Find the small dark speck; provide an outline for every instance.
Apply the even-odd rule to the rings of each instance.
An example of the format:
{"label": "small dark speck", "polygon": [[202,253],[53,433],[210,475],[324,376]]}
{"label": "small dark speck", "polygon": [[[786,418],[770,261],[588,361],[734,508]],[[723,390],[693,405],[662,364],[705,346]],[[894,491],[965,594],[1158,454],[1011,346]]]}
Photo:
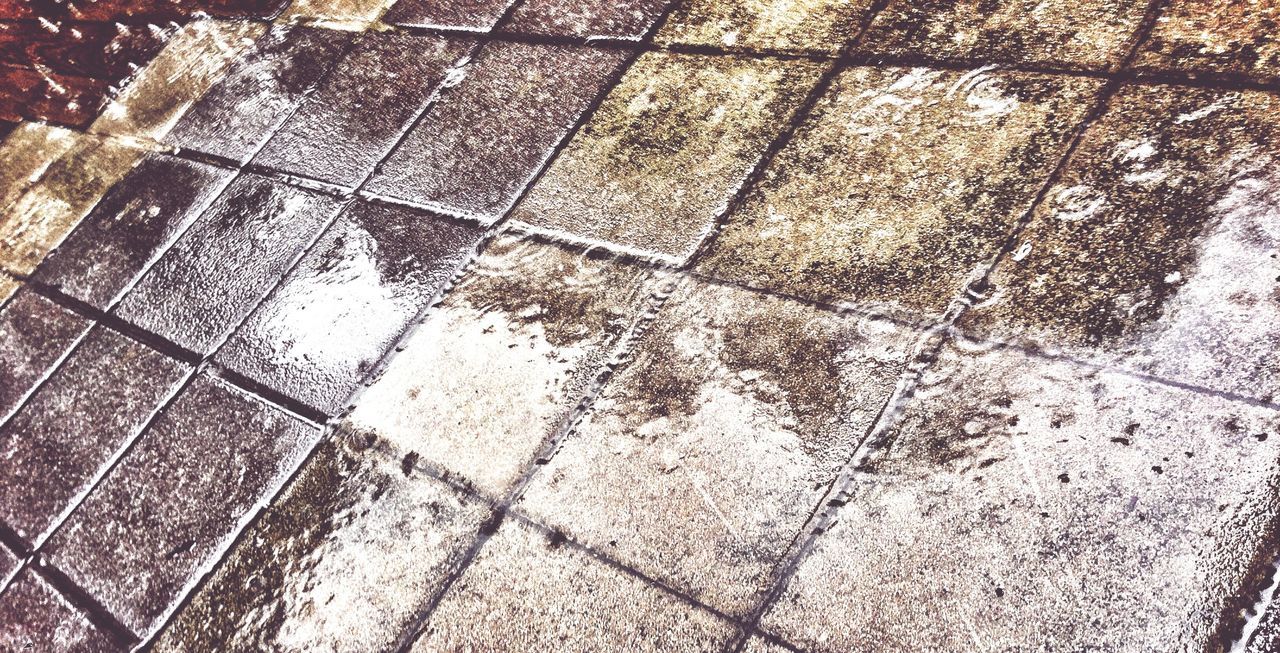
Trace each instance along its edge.
{"label": "small dark speck", "polygon": [[1064,473],[1059,474],[1058,478],[1062,483],[1066,484],[1070,482],[1070,478],[1068,473],[1064,472]]}
{"label": "small dark speck", "polygon": [[404,456],[401,463],[401,468],[402,472],[405,476],[409,476],[419,458],[419,453],[411,451]]}
{"label": "small dark speck", "polygon": [[1268,437],[1269,436],[1265,433],[1260,433],[1254,436],[1260,442],[1266,441]]}
{"label": "small dark speck", "polygon": [[1128,438],[1120,437],[1112,437],[1110,442],[1121,444],[1125,446],[1130,446],[1131,442]]}
{"label": "small dark speck", "polygon": [[567,540],[566,536],[559,530],[552,530],[549,535],[548,542],[549,547],[556,548],[564,544]]}
{"label": "small dark speck", "polygon": [[997,597],[1002,597],[1004,596],[1004,592],[1003,588],[998,587],[995,589],[995,593]]}
{"label": "small dark speck", "polygon": [[1158,474],[1163,474],[1164,471],[1162,466],[1157,465],[1153,466],[1152,465],[1152,470]]}

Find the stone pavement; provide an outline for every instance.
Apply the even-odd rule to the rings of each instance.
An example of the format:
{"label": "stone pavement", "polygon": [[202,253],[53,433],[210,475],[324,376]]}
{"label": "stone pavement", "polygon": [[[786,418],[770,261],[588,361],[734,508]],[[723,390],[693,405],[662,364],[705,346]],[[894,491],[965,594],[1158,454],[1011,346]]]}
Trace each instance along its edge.
{"label": "stone pavement", "polygon": [[1273,606],[1280,540],[1280,3],[1273,0],[1007,0],[273,0],[0,0],[0,345],[0,651],[1181,651],[1280,652],[1280,605]]}

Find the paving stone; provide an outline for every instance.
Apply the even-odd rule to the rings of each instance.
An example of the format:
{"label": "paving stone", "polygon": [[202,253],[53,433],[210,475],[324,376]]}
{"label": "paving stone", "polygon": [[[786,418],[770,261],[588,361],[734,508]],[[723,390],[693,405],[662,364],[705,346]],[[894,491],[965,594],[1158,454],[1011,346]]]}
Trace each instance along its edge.
{"label": "paving stone", "polygon": [[803,60],[748,59],[730,56],[706,56],[653,52],[641,56],[514,212],[516,219],[544,228],[563,230],[577,237],[602,240],[676,262],[689,256],[815,82],[824,66]]}
{"label": "paving stone", "polygon": [[88,320],[26,289],[17,291],[0,312],[0,422],[4,421],[18,408],[21,401],[62,358],[91,325]]}
{"label": "paving stone", "polygon": [[652,275],[636,267],[507,235],[495,240],[397,355],[361,397],[343,425],[348,430],[378,434],[497,498],[509,488],[546,438],[563,422],[613,355],[631,324],[639,317],[656,285]]}
{"label": "paving stone", "polygon": [[520,33],[583,38],[605,37],[638,40],[645,35],[672,0],[526,0],[517,7],[510,21],[503,28]]}
{"label": "paving stone", "polygon": [[359,36],[353,49],[264,146],[254,163],[350,187],[358,186],[395,144],[410,123],[422,110],[451,65],[470,49],[471,42],[400,32],[368,32]]}
{"label": "paving stone", "polygon": [[617,371],[575,431],[533,481],[518,506],[538,520],[716,608],[737,616],[748,612],[768,587],[773,569],[893,391],[917,333],[881,321],[834,315],[796,303],[736,289],[685,282],[670,298],[626,364]]}
{"label": "paving stone", "polygon": [[22,195],[32,184],[40,179],[54,162],[79,142],[84,137],[70,130],[41,123],[24,122],[9,135],[0,146],[0,209],[6,209]]}
{"label": "paving stone", "polygon": [[280,17],[279,21],[310,21],[317,26],[358,31],[366,30],[375,23],[396,0],[294,0]]}
{"label": "paving stone", "polygon": [[1172,379],[1265,398],[1280,391],[1276,329],[1280,316],[1274,300],[1280,271],[1280,176],[1274,163],[1280,154],[1280,130],[1273,118],[1280,105],[1275,96],[1263,93],[1228,93],[1192,88],[1130,87],[1112,99],[1109,112],[1089,128],[1066,171],[1039,206],[1015,253],[993,273],[991,299],[963,317],[961,324],[967,331],[1128,367]]}
{"label": "paving stone", "polygon": [[1090,70],[1102,70],[1118,63],[1130,46],[1143,19],[1148,3],[1122,0],[1047,0],[1036,2],[1025,0],[893,0],[873,21],[856,51],[862,54],[965,62],[977,64],[1034,64]]}
{"label": "paving stone", "polygon": [[0,456],[7,462],[0,472],[0,494],[6,498],[0,506],[0,518],[32,547],[40,543],[78,496],[90,489],[93,479],[142,428],[167,397],[174,393],[190,368],[107,328],[95,328],[20,410],[0,428]]}
{"label": "paving stone", "polygon": [[39,181],[33,184],[13,203],[0,220],[0,267],[16,274],[30,274],[48,252],[60,242],[98,202],[106,192],[132,168],[145,152],[119,140],[82,137],[61,157],[50,165]]}
{"label": "paving stone", "polygon": [[299,463],[319,437],[319,430],[211,377],[200,375],[179,395],[108,476],[50,539],[42,554],[57,568],[96,598],[126,626],[144,638],[204,569],[213,565],[259,501],[272,494]]}
{"label": "paving stone", "polygon": [[196,353],[208,353],[250,313],[261,298],[265,297],[341,208],[340,200],[250,174],[242,174],[154,265],[114,309],[121,317]]}
{"label": "paving stone", "polygon": [[4,545],[0,545],[0,583],[7,581],[19,568],[22,561],[17,554]]}
{"label": "paving stone", "polygon": [[384,18],[385,22],[395,25],[432,28],[452,28],[480,32],[486,32],[493,27],[513,0],[400,0],[393,5]]}
{"label": "paving stone", "polygon": [[414,469],[413,456],[382,441],[360,437],[324,442],[283,495],[248,532],[196,596],[156,641],[156,653],[208,650],[235,651],[390,650],[456,565],[490,512],[489,507]]}
{"label": "paving stone", "polygon": [[1040,649],[1048,645],[1061,650],[1210,650],[1220,617],[1238,610],[1231,600],[1280,504],[1274,499],[1280,483],[1280,420],[1274,411],[1065,362],[1029,358],[1013,350],[947,346],[911,401],[859,470],[833,527],[820,538],[763,622],[764,628],[815,652],[887,648],[904,651]]}
{"label": "paving stone", "polygon": [[0,119],[19,120],[23,119],[45,121],[81,129],[92,121],[103,102],[103,98],[109,86],[108,82],[80,76],[73,76],[16,67],[0,65]]}
{"label": "paving stone", "polygon": [[78,653],[113,653],[127,649],[116,644],[110,636],[96,627],[52,587],[29,569],[22,572],[0,597],[0,620],[6,627],[0,630],[0,651],[64,651]]}
{"label": "paving stone", "polygon": [[181,19],[198,12],[218,17],[251,17],[270,18],[276,15],[289,0],[180,0],[176,2],[172,0],[74,0],[68,3],[68,13],[73,17],[83,20],[118,21],[125,19]]}
{"label": "paving stone", "polygon": [[717,239],[699,268],[713,276],[818,299],[867,305],[893,314],[939,316],[962,290],[975,270],[988,264],[1057,164],[1073,132],[1086,115],[1101,84],[1099,80],[999,72],[859,67],[843,71],[799,131],[772,163]]}
{"label": "paving stone", "polygon": [[1280,613],[1276,609],[1276,604],[1272,601],[1261,616],[1255,630],[1251,634],[1243,649],[1244,653],[1274,653],[1280,649]]}
{"label": "paving stone", "polygon": [[61,74],[90,77],[115,82],[129,75],[135,67],[148,61],[159,51],[167,36],[163,26],[62,21],[52,22],[23,21],[19,22],[0,22],[0,63],[46,70]]}
{"label": "paving stone", "polygon": [[155,153],[147,153],[125,177],[113,187],[62,243],[46,257],[34,275],[35,279],[59,288],[63,292],[102,310],[111,306],[214,200],[235,175],[234,171]]}
{"label": "paving stone", "polygon": [[472,254],[483,233],[480,229],[402,208],[356,203],[343,214],[278,288],[241,327],[217,356],[217,361],[233,371],[330,415],[338,414],[353,391],[414,318]]}
{"label": "paving stone", "polygon": [[796,1],[760,0],[691,0],[678,6],[662,26],[655,38],[658,43],[707,46],[719,49],[754,51],[838,53],[856,36],[875,3],[871,0],[800,0]]}
{"label": "paving stone", "polygon": [[302,26],[275,26],[259,39],[252,50],[240,59],[181,117],[165,141],[175,145],[243,162],[247,161],[288,117],[307,93],[313,89],[345,51],[352,35],[342,31],[315,29]]}
{"label": "paving stone", "polygon": [[762,637],[758,636],[752,636],[747,642],[744,648],[744,653],[788,653],[793,650],[773,643]]}
{"label": "paving stone", "polygon": [[551,540],[548,534],[509,518],[496,535],[490,539],[464,575],[451,587],[411,650],[416,653],[469,650],[502,651],[709,651],[721,649],[735,632],[731,623],[679,599],[568,544]]}
{"label": "paving stone", "polygon": [[0,119],[0,140],[3,140],[19,126],[19,122]]}
{"label": "paving stone", "polygon": [[628,55],[620,51],[580,47],[491,42],[461,72],[463,81],[454,88],[445,91],[368,185],[372,191],[409,200],[453,213],[466,213],[488,223],[503,216],[592,102],[603,90]]}
{"label": "paving stone", "polygon": [[244,21],[198,20],[188,24],[172,37],[162,51],[132,79],[113,100],[108,101],[100,116],[93,123],[90,130],[97,133],[128,135],[158,140],[163,139],[182,116],[223,75],[230,64],[252,48],[255,40],[266,30],[262,24]]}
{"label": "paving stone", "polygon": [[1215,2],[1208,0],[1176,0],[1164,9],[1135,64],[1135,68],[1146,69],[1239,74],[1255,78],[1275,80],[1280,77],[1280,43],[1275,36],[1280,26],[1280,5],[1273,0],[1262,0],[1247,2]]}
{"label": "paving stone", "polygon": [[0,306],[2,306],[10,297],[14,295],[21,286],[21,282],[5,273],[0,272]]}

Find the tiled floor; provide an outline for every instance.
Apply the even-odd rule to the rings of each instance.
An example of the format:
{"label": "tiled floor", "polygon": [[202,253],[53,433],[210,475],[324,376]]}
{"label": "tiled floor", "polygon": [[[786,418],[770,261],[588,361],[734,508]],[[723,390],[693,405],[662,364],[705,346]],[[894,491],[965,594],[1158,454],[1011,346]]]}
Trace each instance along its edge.
{"label": "tiled floor", "polygon": [[1280,4],[1272,0],[1043,1],[665,0],[0,1],[0,604],[0,651],[1060,651],[1280,652],[1280,398]]}

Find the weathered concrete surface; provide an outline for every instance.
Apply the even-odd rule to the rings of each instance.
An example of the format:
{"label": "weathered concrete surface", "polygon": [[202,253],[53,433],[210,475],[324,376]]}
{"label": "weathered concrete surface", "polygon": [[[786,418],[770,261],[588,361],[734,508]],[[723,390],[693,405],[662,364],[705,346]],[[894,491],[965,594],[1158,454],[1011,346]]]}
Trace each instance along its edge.
{"label": "weathered concrete surface", "polygon": [[1135,62],[1135,68],[1166,71],[1174,70],[1195,73],[1230,73],[1261,80],[1280,80],[1280,42],[1275,38],[1280,18],[1280,4],[1274,0],[1250,0],[1242,2],[1216,2],[1212,0],[1174,0],[1162,13],[1149,40]]}
{"label": "weathered concrete surface", "polygon": [[1280,323],[1275,297],[1280,270],[1280,176],[1275,163],[1280,155],[1280,129],[1274,119],[1280,100],[1267,93],[1235,93],[1183,88],[1174,93],[1159,87],[1137,87],[1121,91],[1102,120],[1090,127],[1064,175],[1049,192],[1020,241],[1017,252],[1003,262],[992,278],[991,299],[964,317],[960,326],[971,332],[1021,342],[1134,369],[1172,379],[1262,398],[1274,397],[1279,390],[1276,324]]}
{"label": "weathered concrete surface", "polygon": [[782,126],[817,81],[823,65],[805,61],[690,55],[655,52],[642,55],[513,213],[517,220],[580,238],[605,241],[620,247],[675,261],[689,257]]}
{"label": "weathered concrete surface", "polygon": [[320,27],[358,31],[362,31],[373,27],[386,10],[395,4],[397,0],[294,0],[277,20],[285,22],[307,21]]}
{"label": "weathered concrete surface", "polygon": [[1068,649],[1194,651],[1215,650],[1220,620],[1239,609],[1232,598],[1256,565],[1258,546],[1278,510],[1273,494],[1280,485],[1280,419],[1274,411],[1062,362],[1030,359],[1017,351],[972,349],[948,345],[910,403],[862,464],[834,526],[823,535],[763,621],[764,627],[812,651],[839,651],[886,648],[903,651]]}
{"label": "weathered concrete surface", "polygon": [[680,4],[670,15],[654,39],[660,43],[715,47],[735,51],[837,54],[842,51],[857,35],[875,3],[870,0],[692,0]]}
{"label": "weathered concrete surface", "polygon": [[43,579],[30,570],[24,570],[0,596],[0,621],[6,625],[0,631],[0,649],[7,651],[66,651],[78,653],[115,653],[126,650],[94,625]]}
{"label": "weathered concrete surface", "polygon": [[492,28],[513,0],[399,0],[387,13],[384,19],[389,24],[404,26],[432,28],[454,28],[468,31],[485,32]]}
{"label": "weathered concrete surface", "polygon": [[8,209],[30,186],[44,176],[51,165],[82,139],[77,132],[41,123],[23,122],[0,143],[0,209]]}
{"label": "weathered concrete surface", "polygon": [[16,291],[0,312],[0,423],[7,419],[23,399],[72,347],[91,325],[89,320],[31,291],[25,289]]}
{"label": "weathered concrete surface", "polygon": [[578,37],[582,38],[603,37],[637,40],[644,35],[663,11],[674,0],[525,0],[515,11],[505,29],[526,34]]}
{"label": "weathered concrete surface", "polygon": [[495,240],[368,389],[343,424],[346,429],[379,435],[496,498],[510,487],[546,437],[557,429],[616,351],[633,322],[640,317],[656,284],[652,273],[600,257],[506,236]]}
{"label": "weathered concrete surface", "polygon": [[987,266],[1063,155],[1070,136],[1086,115],[1102,82],[1088,79],[1052,77],[978,69],[966,72],[917,69],[855,67],[841,74],[803,127],[775,159],[741,208],[732,215],[698,268],[709,274],[754,286],[824,300],[857,304],[900,315],[937,318],[978,269]]}
{"label": "weathered concrete surface", "polygon": [[583,421],[533,482],[517,506],[523,511],[635,569],[730,614],[746,614],[770,583],[774,567],[893,391],[916,333],[884,322],[822,312],[806,306],[730,288],[685,282],[670,298],[636,349],[593,403]]}

